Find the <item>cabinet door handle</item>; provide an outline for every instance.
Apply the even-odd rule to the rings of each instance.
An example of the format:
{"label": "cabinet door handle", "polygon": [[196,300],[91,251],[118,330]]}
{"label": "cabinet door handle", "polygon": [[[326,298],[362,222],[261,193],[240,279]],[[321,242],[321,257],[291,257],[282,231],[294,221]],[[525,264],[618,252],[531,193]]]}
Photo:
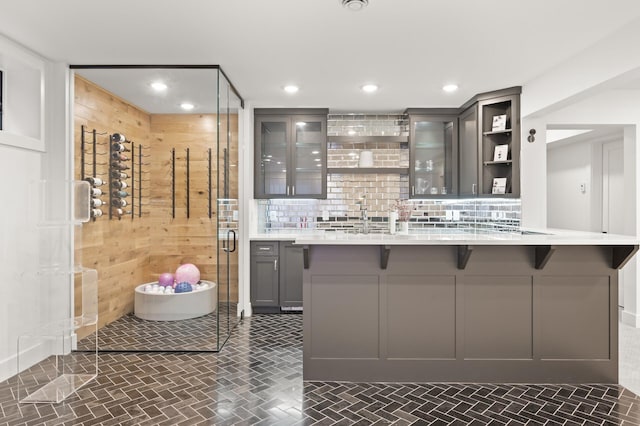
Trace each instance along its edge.
{"label": "cabinet door handle", "polygon": [[289,196],[290,188],[289,190],[289,185],[287,185],[286,195]]}
{"label": "cabinet door handle", "polygon": [[292,186],[292,196],[295,196],[295,186]]}
{"label": "cabinet door handle", "polygon": [[274,261],[274,271],[277,271],[277,264],[278,260],[276,258]]}
{"label": "cabinet door handle", "polygon": [[472,194],[475,195],[476,195],[476,185],[474,182],[472,185]]}
{"label": "cabinet door handle", "polygon": [[412,185],[412,192],[411,190],[412,194],[410,195],[414,196],[415,194],[415,187],[416,186]]}
{"label": "cabinet door handle", "polygon": [[272,248],[268,247],[259,247],[259,250],[264,251],[268,251]]}

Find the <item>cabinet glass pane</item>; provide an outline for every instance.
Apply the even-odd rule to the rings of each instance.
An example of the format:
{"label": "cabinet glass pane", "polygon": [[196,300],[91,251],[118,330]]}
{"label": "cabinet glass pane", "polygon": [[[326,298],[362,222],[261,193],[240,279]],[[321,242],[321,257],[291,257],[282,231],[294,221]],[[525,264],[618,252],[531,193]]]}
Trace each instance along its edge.
{"label": "cabinet glass pane", "polygon": [[459,158],[459,194],[462,196],[477,195],[478,157],[478,134],[477,111],[474,107],[473,109],[464,114],[460,117]]}
{"label": "cabinet glass pane", "polygon": [[261,178],[259,181],[264,186],[263,191],[265,195],[286,195],[286,180],[287,172],[286,168],[287,144],[287,121],[263,121],[261,124],[261,147],[260,170]]}
{"label": "cabinet glass pane", "polygon": [[415,195],[422,195],[451,194],[453,182],[452,178],[453,162],[453,122],[418,121],[414,123],[415,146],[414,166],[415,180]]}
{"label": "cabinet glass pane", "polygon": [[322,193],[323,168],[323,164],[324,155],[322,151],[324,134],[322,127],[323,123],[319,121],[297,121],[295,124],[295,151],[294,155],[295,161],[294,179],[295,195],[316,195]]}

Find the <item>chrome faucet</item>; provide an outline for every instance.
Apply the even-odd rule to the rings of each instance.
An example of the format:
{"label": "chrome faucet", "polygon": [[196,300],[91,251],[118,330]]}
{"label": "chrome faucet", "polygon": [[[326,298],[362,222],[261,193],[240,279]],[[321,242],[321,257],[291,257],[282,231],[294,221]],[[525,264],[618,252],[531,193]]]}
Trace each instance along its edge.
{"label": "chrome faucet", "polygon": [[366,194],[361,197],[361,201],[357,202],[360,204],[361,218],[361,220],[363,225],[362,232],[365,234],[369,234],[368,219],[366,203]]}

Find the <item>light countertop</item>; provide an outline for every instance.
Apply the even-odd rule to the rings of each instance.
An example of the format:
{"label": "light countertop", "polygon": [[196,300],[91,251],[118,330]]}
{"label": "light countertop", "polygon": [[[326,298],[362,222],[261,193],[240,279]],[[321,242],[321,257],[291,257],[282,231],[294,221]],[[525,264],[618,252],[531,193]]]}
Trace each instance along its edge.
{"label": "light countertop", "polygon": [[639,237],[555,229],[528,229],[523,233],[516,233],[450,228],[442,228],[411,233],[407,235],[395,234],[355,234],[336,231],[315,231],[299,233],[268,233],[251,235],[251,240],[288,240],[300,245],[537,245],[639,245],[640,241]]}

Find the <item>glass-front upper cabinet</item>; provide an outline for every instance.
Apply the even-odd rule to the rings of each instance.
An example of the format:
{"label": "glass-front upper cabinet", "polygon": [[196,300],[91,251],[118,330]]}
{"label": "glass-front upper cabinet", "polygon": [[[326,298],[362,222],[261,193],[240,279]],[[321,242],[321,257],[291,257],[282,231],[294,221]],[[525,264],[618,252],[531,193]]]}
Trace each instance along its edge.
{"label": "glass-front upper cabinet", "polygon": [[457,193],[457,154],[458,122],[456,114],[446,115],[419,115],[409,112],[410,132],[410,197],[415,198],[454,197]]}
{"label": "glass-front upper cabinet", "polygon": [[292,169],[291,195],[303,197],[326,197],[326,151],[327,133],[326,124],[327,120],[326,116],[303,116],[295,117],[295,132],[292,156],[295,165]]}
{"label": "glass-front upper cabinet", "polygon": [[256,158],[255,177],[255,193],[257,198],[283,197],[287,195],[287,167],[288,149],[290,142],[289,118],[280,116],[270,116],[268,117],[256,117],[256,141],[255,154]]}
{"label": "glass-front upper cabinet", "polygon": [[255,179],[254,198],[326,198],[327,121],[328,109],[255,109]]}

